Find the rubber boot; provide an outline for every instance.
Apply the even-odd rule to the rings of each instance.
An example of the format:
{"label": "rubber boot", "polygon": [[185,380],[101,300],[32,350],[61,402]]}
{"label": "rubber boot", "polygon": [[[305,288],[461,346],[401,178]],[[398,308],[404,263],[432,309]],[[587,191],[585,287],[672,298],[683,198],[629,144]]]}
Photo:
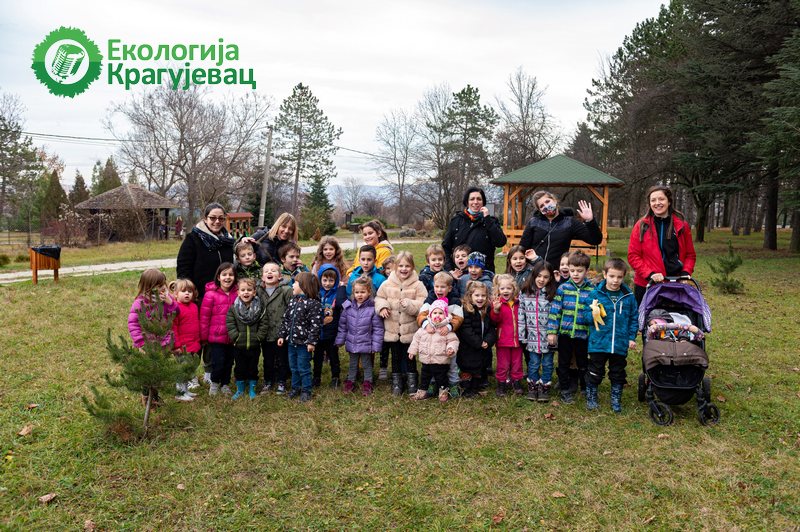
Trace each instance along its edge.
{"label": "rubber boot", "polygon": [[597,386],[593,384],[587,383],[586,390],[586,406],[588,410],[596,410],[598,407],[598,390]]}
{"label": "rubber boot", "polygon": [[255,380],[251,380],[249,381],[248,382],[248,393],[250,400],[255,399],[257,395],[256,390],[257,381]]}
{"label": "rubber boot", "polygon": [[245,391],[245,381],[236,381],[236,386],[237,390],[235,394],[232,396],[232,400],[236,400],[244,395]]}
{"label": "rubber boot", "polygon": [[402,374],[398,373],[391,373],[392,381],[392,385],[391,389],[393,397],[398,397],[402,395],[403,389],[403,385]]}
{"label": "rubber boot", "polygon": [[417,390],[417,374],[413,372],[406,373],[407,383],[407,393],[410,395],[416,394]]}
{"label": "rubber boot", "polygon": [[616,413],[621,413],[622,409],[621,406],[621,402],[623,390],[623,384],[611,384],[611,404],[612,410]]}

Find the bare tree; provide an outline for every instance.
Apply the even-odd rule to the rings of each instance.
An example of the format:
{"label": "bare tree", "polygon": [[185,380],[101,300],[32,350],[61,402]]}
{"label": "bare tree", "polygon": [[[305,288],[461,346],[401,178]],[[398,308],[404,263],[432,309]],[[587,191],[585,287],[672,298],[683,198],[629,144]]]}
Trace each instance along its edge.
{"label": "bare tree", "polygon": [[408,186],[416,169],[414,155],[418,144],[421,139],[419,121],[402,110],[395,110],[384,116],[376,131],[376,139],[378,143],[378,156],[374,159],[381,179],[391,186],[397,197],[397,205],[398,221],[402,226],[409,218],[409,213],[406,207],[406,197],[408,193]]}
{"label": "bare tree", "polygon": [[347,211],[354,212],[358,211],[365,196],[363,185],[359,179],[350,175],[342,180],[342,184],[337,187],[336,196],[336,202]]}
{"label": "bare tree", "polygon": [[[208,202],[222,198],[251,184],[256,156],[261,139],[260,133],[268,119],[271,104],[267,98],[250,95],[217,103],[209,100],[207,89],[194,86],[185,91],[174,91],[165,85],[150,92],[140,94],[123,104],[115,105],[105,123],[107,128],[121,143],[121,159],[123,164],[143,178],[149,189],[170,197],[185,196],[189,211],[189,223],[193,222],[195,211]],[[120,130],[113,120],[118,115],[127,120],[128,130]]]}

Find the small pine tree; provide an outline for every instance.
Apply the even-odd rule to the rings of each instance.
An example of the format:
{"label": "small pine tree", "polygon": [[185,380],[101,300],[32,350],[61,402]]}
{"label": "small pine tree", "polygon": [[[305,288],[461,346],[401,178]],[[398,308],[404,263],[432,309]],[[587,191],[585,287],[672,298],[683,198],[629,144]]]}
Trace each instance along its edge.
{"label": "small pine tree", "polygon": [[[107,375],[106,379],[111,387],[122,388],[146,395],[143,429],[146,435],[153,400],[158,390],[189,379],[194,370],[194,363],[187,358],[183,359],[176,358],[173,354],[173,342],[162,347],[161,339],[171,331],[174,314],[166,313],[164,303],[159,300],[147,306],[143,305],[138,314],[145,341],[141,349],[135,347],[120,335],[120,345],[113,343],[110,328],[107,333],[107,349],[113,362],[122,366],[122,373],[116,378]],[[85,399],[90,414],[102,419],[108,419],[108,402],[99,394],[95,394],[94,405]]]}
{"label": "small pine tree", "polygon": [[742,257],[734,252],[731,241],[729,239],[728,251],[727,255],[719,257],[716,265],[712,264],[709,265],[711,269],[718,276],[711,280],[711,284],[719,289],[722,293],[729,294],[735,294],[744,292],[744,285],[740,280],[732,278],[731,275],[743,262]]}

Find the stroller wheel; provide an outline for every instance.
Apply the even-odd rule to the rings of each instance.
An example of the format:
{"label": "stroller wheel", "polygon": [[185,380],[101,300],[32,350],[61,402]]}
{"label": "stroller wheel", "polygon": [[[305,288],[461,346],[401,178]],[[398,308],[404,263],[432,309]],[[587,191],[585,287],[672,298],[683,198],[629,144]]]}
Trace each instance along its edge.
{"label": "stroller wheel", "polygon": [[645,402],[646,388],[646,377],[644,373],[640,373],[638,380],[638,402]]}
{"label": "stroller wheel", "polygon": [[672,424],[674,417],[673,413],[669,406],[663,403],[656,401],[651,401],[649,404],[649,414],[652,421],[659,426],[667,426]]}
{"label": "stroller wheel", "polygon": [[706,425],[713,425],[717,424],[720,418],[720,413],[718,407],[712,403],[708,403],[705,408],[698,413],[698,417],[701,424]]}
{"label": "stroller wheel", "polygon": [[707,376],[703,378],[702,382],[702,386],[703,392],[705,396],[706,401],[711,401],[711,378]]}

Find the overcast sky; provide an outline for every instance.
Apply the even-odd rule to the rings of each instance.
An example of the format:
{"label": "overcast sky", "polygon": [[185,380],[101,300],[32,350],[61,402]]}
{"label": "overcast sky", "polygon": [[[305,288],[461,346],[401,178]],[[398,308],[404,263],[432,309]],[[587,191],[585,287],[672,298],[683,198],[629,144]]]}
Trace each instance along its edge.
{"label": "overcast sky", "polygon": [[[657,15],[661,2],[652,0],[508,1],[504,2],[454,1],[337,2],[293,1],[165,1],[89,2],[0,0],[0,90],[18,95],[26,108],[25,131],[91,137],[111,137],[101,124],[112,102],[124,102],[129,96],[123,86],[106,84],[106,64],[100,77],[86,92],[71,99],[52,96],[36,79],[30,65],[33,49],[49,32],[63,25],[82,28],[99,47],[106,60],[108,38],[130,43],[168,44],[215,43],[221,38],[240,47],[240,60],[232,66],[254,69],[258,93],[272,96],[275,109],[299,81],[309,85],[330,120],[344,131],[338,145],[367,152],[375,152],[374,130],[383,115],[394,108],[413,108],[427,89],[445,82],[456,92],[468,83],[479,88],[485,104],[505,95],[508,76],[520,66],[546,89],[545,105],[568,136],[585,116],[582,104],[592,78],[597,76],[601,58],[613,53],[638,22]],[[77,168],[88,178],[95,161],[116,153],[113,145],[34,140],[62,157],[67,167],[61,183],[71,188]],[[341,150],[335,159],[339,177],[356,176],[368,184],[375,176],[367,158]],[[215,86],[213,91],[241,93],[250,88]]]}

